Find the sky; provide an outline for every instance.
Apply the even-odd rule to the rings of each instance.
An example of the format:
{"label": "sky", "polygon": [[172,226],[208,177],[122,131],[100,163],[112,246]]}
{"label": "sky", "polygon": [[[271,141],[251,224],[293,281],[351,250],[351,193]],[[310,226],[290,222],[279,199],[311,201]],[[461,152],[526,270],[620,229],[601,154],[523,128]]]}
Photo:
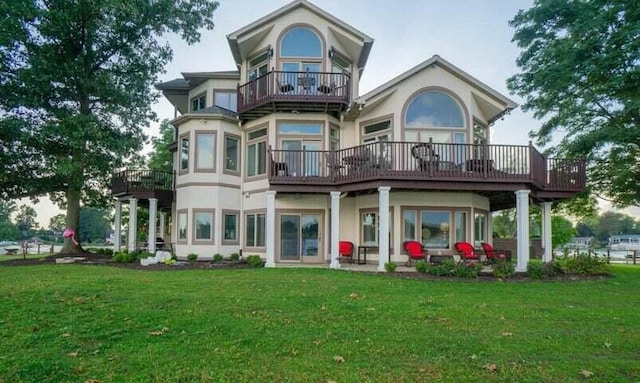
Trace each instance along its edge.
{"label": "sky", "polygon": [[[506,95],[521,105],[523,100],[509,93],[506,86],[506,79],[519,71],[515,62],[521,50],[512,42],[513,30],[508,23],[520,9],[529,9],[533,4],[533,0],[352,0],[311,0],[312,3],[374,39],[373,46],[360,83],[360,95],[369,91],[437,54],[501,93]],[[160,76],[161,82],[181,77],[181,72],[215,71],[236,69],[226,37],[230,33],[289,3],[289,0],[219,0],[220,5],[214,14],[215,29],[208,31],[203,31],[200,42],[190,46],[174,35],[165,37],[174,52],[173,60],[164,68],[166,72]],[[527,133],[538,128],[541,123],[518,108],[492,127],[492,142],[502,144],[527,145],[530,139]],[[46,227],[51,216],[61,213],[44,197],[39,204],[35,205],[40,225]],[[153,108],[160,120],[174,118],[174,109],[169,102],[162,98]],[[146,131],[149,136],[159,135],[158,123],[152,123]]]}

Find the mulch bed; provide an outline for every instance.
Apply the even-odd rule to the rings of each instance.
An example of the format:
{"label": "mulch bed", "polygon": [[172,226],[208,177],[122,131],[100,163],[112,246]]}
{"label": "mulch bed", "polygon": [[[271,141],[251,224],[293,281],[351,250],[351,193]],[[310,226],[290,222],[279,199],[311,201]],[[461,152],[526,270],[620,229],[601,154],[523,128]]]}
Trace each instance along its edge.
{"label": "mulch bed", "polygon": [[[55,264],[57,259],[67,256],[88,258],[83,262],[78,262],[74,264],[85,265],[98,265],[137,270],[154,271],[168,271],[202,269],[214,270],[225,269],[252,268],[249,264],[243,261],[214,263],[210,262],[181,262],[177,265],[167,265],[162,263],[146,266],[142,266],[139,262],[129,263],[117,263],[112,261],[111,257],[103,254],[84,253],[80,254],[56,254],[41,258],[15,259],[0,262],[0,266],[22,266],[48,264]],[[497,278],[490,274],[482,274],[475,278],[466,278],[444,277],[429,275],[425,273],[411,272],[394,272],[383,274],[393,278],[418,279],[440,281],[481,282],[528,282],[541,280],[529,278],[525,273],[517,273],[512,277],[504,279]],[[590,280],[600,280],[609,279],[613,275],[573,275],[563,274],[542,280],[548,282],[572,282]],[[371,273],[379,275],[381,273]]]}

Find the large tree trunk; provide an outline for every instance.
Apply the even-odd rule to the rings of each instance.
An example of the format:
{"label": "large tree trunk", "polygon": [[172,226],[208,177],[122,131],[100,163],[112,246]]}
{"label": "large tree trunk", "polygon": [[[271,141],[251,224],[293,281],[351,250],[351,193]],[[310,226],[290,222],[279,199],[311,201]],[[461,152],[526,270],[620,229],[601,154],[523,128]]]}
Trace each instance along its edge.
{"label": "large tree trunk", "polygon": [[[67,200],[66,227],[72,229],[76,234],[75,239],[79,242],[78,234],[79,230],[80,208],[80,204],[81,190],[73,186],[69,186],[66,194]],[[69,254],[67,253],[75,254],[82,253],[83,249],[79,245],[75,245],[71,238],[64,238],[64,245],[61,253]]]}

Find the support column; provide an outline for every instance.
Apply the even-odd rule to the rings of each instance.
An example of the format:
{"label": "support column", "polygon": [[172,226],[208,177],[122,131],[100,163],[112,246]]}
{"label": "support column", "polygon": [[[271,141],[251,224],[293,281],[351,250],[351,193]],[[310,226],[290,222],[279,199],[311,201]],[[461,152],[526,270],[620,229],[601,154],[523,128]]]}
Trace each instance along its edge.
{"label": "support column", "polygon": [[122,240],[121,234],[122,216],[122,202],[119,200],[115,200],[114,204],[115,209],[114,226],[114,242],[113,244],[114,248],[114,252],[117,252],[121,250]]}
{"label": "support column", "polygon": [[379,254],[378,271],[383,272],[385,271],[385,263],[389,261],[389,193],[391,188],[387,186],[382,186],[378,188],[379,196],[379,231],[378,235],[379,249]]}
{"label": "support column", "polygon": [[340,264],[338,260],[340,233],[339,227],[340,219],[340,197],[341,193],[337,191],[330,192],[331,200],[331,242],[330,246],[331,258],[330,268],[335,269],[340,269]]}
{"label": "support column", "polygon": [[149,198],[149,207],[148,240],[148,252],[155,255],[156,249],[156,232],[157,210],[157,206],[158,198]]}
{"label": "support column", "polygon": [[542,261],[546,263],[551,261],[553,252],[552,243],[552,230],[551,207],[551,202],[544,202],[541,204],[542,210],[542,235],[544,251],[542,258]]}
{"label": "support column", "polygon": [[529,238],[529,196],[530,190],[519,190],[515,192],[516,196],[516,204],[517,240],[517,262],[515,270],[517,272],[526,272],[529,259],[529,247],[530,243]]}
{"label": "support column", "polygon": [[266,191],[266,202],[267,208],[266,217],[266,236],[265,240],[266,250],[266,260],[265,267],[275,267],[275,243],[276,239],[275,237],[276,229],[275,231],[276,224],[275,203],[276,191]]}
{"label": "support column", "polygon": [[129,222],[128,247],[128,251],[132,252],[136,250],[137,234],[137,202],[138,202],[136,198],[129,198]]}
{"label": "support column", "polygon": [[166,233],[166,226],[165,228],[166,220],[166,213],[164,212],[160,212],[159,215],[160,215],[159,232],[159,236],[164,239],[164,237]]}
{"label": "support column", "polygon": [[487,235],[486,242],[493,244],[493,217],[491,212],[488,212],[487,217]]}

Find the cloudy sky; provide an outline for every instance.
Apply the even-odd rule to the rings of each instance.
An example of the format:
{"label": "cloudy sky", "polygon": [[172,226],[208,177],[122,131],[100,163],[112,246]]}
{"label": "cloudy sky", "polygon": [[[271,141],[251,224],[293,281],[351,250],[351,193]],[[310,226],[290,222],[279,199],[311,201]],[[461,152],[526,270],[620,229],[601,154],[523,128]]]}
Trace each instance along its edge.
{"label": "cloudy sky", "polygon": [[[450,0],[446,1],[426,0],[310,0],[314,4],[375,39],[360,85],[361,94],[368,91],[437,54],[502,93],[508,95],[517,103],[522,104],[522,100],[506,91],[506,79],[518,71],[515,61],[521,51],[512,41],[513,29],[507,24],[519,10],[530,8],[534,0]],[[180,72],[231,70],[236,69],[227,42],[226,35],[287,4],[289,0],[220,0],[220,5],[214,15],[216,27],[211,31],[204,31],[200,43],[189,46],[174,35],[166,38],[174,51],[174,59],[166,66],[161,82],[181,77]],[[493,127],[492,141],[496,143],[523,145],[529,144],[528,133],[539,126],[539,122],[517,108],[502,121],[498,121]],[[50,216],[59,213],[48,201],[43,201],[36,206],[40,224],[47,227]],[[154,108],[160,119],[174,117],[174,109],[168,101],[161,100]],[[157,122],[148,127],[148,135],[158,135]]]}

